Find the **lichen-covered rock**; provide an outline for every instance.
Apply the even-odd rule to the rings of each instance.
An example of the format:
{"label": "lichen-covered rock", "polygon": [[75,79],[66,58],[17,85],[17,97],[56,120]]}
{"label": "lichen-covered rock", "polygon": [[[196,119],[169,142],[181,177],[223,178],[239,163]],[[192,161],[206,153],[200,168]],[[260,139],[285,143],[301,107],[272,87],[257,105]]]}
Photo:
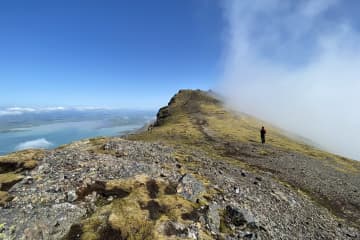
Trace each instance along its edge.
{"label": "lichen-covered rock", "polygon": [[49,206],[38,208],[33,206],[29,206],[20,209],[14,208],[2,209],[0,216],[0,220],[6,223],[3,232],[7,237],[4,239],[26,239],[30,240],[47,239],[59,239],[67,233],[74,222],[78,222],[86,213],[85,209],[69,203],[63,203],[61,204],[56,204]]}
{"label": "lichen-covered rock", "polygon": [[72,190],[68,192],[67,195],[67,199],[69,202],[73,202],[77,200],[78,198],[78,197],[75,191],[73,190]]}
{"label": "lichen-covered rock", "polygon": [[225,209],[225,217],[224,215],[225,221],[229,224],[233,224],[234,226],[253,225],[255,224],[255,220],[254,218],[247,210],[243,209],[239,209],[228,205]]}
{"label": "lichen-covered rock", "polygon": [[221,222],[220,215],[220,211],[222,211],[221,207],[217,204],[215,203],[211,203],[203,208],[201,212],[203,213],[203,220],[205,225],[209,230],[211,232],[214,234],[218,234],[220,229],[220,220]]}
{"label": "lichen-covered rock", "polygon": [[177,187],[177,193],[184,197],[185,198],[191,201],[196,202],[199,197],[203,192],[204,194],[205,189],[202,183],[196,179],[196,178],[189,174],[184,174],[181,178]]}

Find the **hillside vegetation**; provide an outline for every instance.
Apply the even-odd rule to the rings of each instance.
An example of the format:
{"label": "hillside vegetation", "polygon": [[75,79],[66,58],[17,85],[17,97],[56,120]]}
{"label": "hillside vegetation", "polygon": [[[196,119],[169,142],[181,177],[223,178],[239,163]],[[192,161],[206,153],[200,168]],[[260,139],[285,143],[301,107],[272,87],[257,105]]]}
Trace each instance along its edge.
{"label": "hillside vegetation", "polygon": [[[219,240],[326,239],[360,239],[360,166],[358,162],[325,152],[292,138],[285,132],[246,114],[231,112],[212,92],[181,90],[170,101],[168,105],[159,110],[156,121],[147,130],[121,137],[101,137],[74,142],[51,150],[26,150],[0,157],[0,240],[21,239],[31,240],[48,239],[71,240],[182,240],[200,240],[215,239]],[[261,145],[259,131],[263,123],[267,129],[267,143]]]}
{"label": "hillside vegetation", "polygon": [[[187,90],[180,90],[170,101],[168,105],[160,110],[153,128],[149,131],[134,135],[130,135],[128,139],[151,141],[159,141],[173,146],[179,149],[191,149],[204,151],[211,156],[224,159],[236,166],[241,166],[253,171],[263,171],[273,173],[275,178],[297,189],[302,191],[318,203],[326,207],[336,215],[360,224],[360,195],[358,190],[360,182],[360,162],[352,160],[320,150],[297,139],[288,137],[290,135],[284,131],[253,117],[243,113],[236,113],[227,108],[210,92]],[[264,147],[261,143],[259,131],[262,125],[266,125],[267,133],[267,141]]]}
{"label": "hillside vegetation", "polygon": [[335,168],[347,172],[360,173],[360,163],[356,161],[351,160],[321,150],[297,139],[288,137],[289,134],[282,130],[244,113],[236,113],[225,107],[222,103],[209,93],[201,91],[185,90],[180,90],[170,101],[168,106],[161,109],[158,114],[158,119],[151,131],[143,132],[143,133],[130,136],[129,139],[139,139],[149,141],[161,141],[166,143],[178,145],[182,144],[190,146],[198,146],[204,149],[204,146],[211,145],[213,138],[226,142],[253,143],[260,143],[260,138],[259,131],[262,125],[265,125],[267,130],[267,145],[280,149],[284,151],[301,153],[308,156],[327,161]]}

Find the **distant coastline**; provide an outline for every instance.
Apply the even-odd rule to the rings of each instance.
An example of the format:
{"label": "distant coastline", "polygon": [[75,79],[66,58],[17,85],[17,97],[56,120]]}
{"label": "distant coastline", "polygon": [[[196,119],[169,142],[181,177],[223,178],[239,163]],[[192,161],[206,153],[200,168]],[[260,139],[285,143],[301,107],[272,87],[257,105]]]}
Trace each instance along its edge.
{"label": "distant coastline", "polygon": [[84,139],[102,136],[106,137],[111,136],[123,136],[140,131],[145,128],[153,118],[155,112],[149,111],[144,111],[100,110],[90,110],[78,112],[74,111],[69,112],[61,111],[55,111],[43,113],[30,113],[18,115],[6,116],[0,116],[0,122],[2,127],[0,129],[0,155],[5,155],[12,152],[32,148],[52,149],[61,145]]}

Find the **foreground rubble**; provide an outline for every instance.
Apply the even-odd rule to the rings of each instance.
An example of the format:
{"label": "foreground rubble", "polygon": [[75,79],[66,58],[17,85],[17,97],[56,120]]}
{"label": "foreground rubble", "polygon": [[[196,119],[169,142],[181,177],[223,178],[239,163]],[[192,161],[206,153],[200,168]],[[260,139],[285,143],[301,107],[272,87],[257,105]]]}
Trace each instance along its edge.
{"label": "foreground rubble", "polygon": [[77,142],[61,148],[46,152],[36,168],[25,173],[23,179],[12,187],[8,192],[12,199],[5,204],[0,212],[1,239],[230,239],[355,239],[360,236],[358,230],[339,221],[325,208],[319,207],[302,193],[294,190],[276,181],[271,174],[262,172],[252,173],[239,167],[235,168],[224,161],[210,158],[204,153],[188,151],[186,160],[179,158],[179,153],[174,149],[160,144],[129,141],[118,138],[101,138]]}

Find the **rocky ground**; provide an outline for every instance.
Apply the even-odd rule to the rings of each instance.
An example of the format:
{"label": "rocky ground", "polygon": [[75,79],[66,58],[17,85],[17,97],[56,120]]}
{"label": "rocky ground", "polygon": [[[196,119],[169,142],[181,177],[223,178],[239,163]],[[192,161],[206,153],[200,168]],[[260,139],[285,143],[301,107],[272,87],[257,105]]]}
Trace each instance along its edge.
{"label": "rocky ground", "polygon": [[212,144],[220,153],[220,155],[229,157],[246,163],[253,168],[263,171],[271,173],[282,181],[286,182],[296,189],[300,189],[309,195],[313,200],[326,207],[334,214],[339,217],[347,220],[354,225],[360,226],[360,169],[358,165],[352,165],[351,160],[341,159],[334,163],[334,157],[330,155],[321,160],[297,151],[291,151],[265,144],[256,143],[252,142],[246,143],[228,140],[212,131],[205,125],[199,125],[200,130]]}
{"label": "rocky ground", "polygon": [[[236,168],[220,159],[211,159],[203,152],[177,152],[173,149],[160,144],[128,141],[118,138],[110,139],[86,140],[72,144],[61,149],[46,152],[38,167],[26,173],[23,179],[12,187],[8,193],[14,198],[5,204],[0,213],[1,235],[3,239],[156,239],[222,239],[355,239],[360,236],[358,230],[338,221],[326,208],[320,207],[305,195],[274,180],[271,173],[264,172],[252,173],[240,168]],[[121,211],[127,211],[129,215],[134,214],[134,229],[128,229],[110,220],[125,214]],[[139,214],[151,223],[151,229],[141,233],[144,224],[136,222]],[[143,187],[147,196],[132,197],[131,202],[124,201]],[[96,226],[88,226],[88,221],[102,211]],[[124,208],[119,210],[114,206],[123,200]],[[139,208],[131,211],[135,207]]]}
{"label": "rocky ground", "polygon": [[[259,143],[235,141],[230,137],[225,139],[198,110],[190,120],[193,125],[183,121],[168,124],[166,119],[171,116],[171,111],[159,116],[162,122],[143,133],[126,137],[130,139],[143,139],[135,141],[116,137],[83,140],[49,151],[24,151],[0,158],[0,239],[83,239],[118,240],[127,239],[225,239],[360,239],[358,220],[359,208],[359,176],[357,172],[334,171],[334,166],[329,159],[328,168],[324,168],[324,162],[300,152],[290,151],[271,145],[263,146]],[[188,115],[178,115],[177,121]],[[171,104],[180,100],[172,99]]]}

